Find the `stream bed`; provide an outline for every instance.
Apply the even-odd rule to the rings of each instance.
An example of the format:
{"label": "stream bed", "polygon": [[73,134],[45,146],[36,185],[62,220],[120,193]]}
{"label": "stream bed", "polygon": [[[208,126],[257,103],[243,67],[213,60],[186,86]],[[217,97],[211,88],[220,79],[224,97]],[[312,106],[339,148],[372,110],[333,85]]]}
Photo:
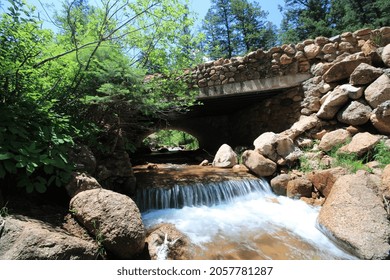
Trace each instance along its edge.
{"label": "stream bed", "polygon": [[349,259],[357,258],[340,249],[318,229],[317,218],[320,208],[311,206],[302,201],[275,195],[266,180],[240,171],[236,172],[214,169],[208,167],[165,165],[161,165],[153,169],[136,169],[136,177],[142,187],[143,179],[148,178],[147,183],[139,192],[138,203],[142,211],[142,217],[146,228],[162,223],[172,223],[179,230],[188,236],[196,248],[194,258],[206,260],[225,259],[254,260],[270,259],[274,260]]}

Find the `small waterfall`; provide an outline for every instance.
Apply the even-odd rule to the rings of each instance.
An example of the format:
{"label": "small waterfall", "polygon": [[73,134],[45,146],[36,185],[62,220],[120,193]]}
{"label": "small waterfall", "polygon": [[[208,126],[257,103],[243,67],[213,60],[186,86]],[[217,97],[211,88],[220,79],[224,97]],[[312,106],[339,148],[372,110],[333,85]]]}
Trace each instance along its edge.
{"label": "small waterfall", "polygon": [[146,188],[137,192],[136,202],[141,211],[172,208],[180,209],[179,208],[195,206],[211,206],[218,205],[224,202],[231,202],[237,197],[241,197],[253,193],[271,194],[272,192],[267,181],[264,179],[243,179],[241,180],[234,180],[202,183],[202,182],[189,185],[179,185],[177,184],[170,188]]}

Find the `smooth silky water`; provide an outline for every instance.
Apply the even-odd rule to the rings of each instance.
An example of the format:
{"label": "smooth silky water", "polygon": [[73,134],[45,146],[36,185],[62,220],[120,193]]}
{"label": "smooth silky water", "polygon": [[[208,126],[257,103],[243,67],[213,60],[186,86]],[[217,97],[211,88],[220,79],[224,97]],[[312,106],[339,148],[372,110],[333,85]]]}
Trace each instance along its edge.
{"label": "smooth silky water", "polygon": [[340,249],[318,229],[317,218],[320,208],[311,206],[302,201],[275,195],[266,180],[255,178],[240,180],[236,179],[225,181],[184,184],[176,184],[169,188],[145,188],[138,192],[137,202],[141,209],[144,225],[148,228],[160,223],[172,223],[182,232],[186,234],[196,246],[195,259],[238,259],[242,260],[279,259],[290,260],[325,259],[356,259]]}

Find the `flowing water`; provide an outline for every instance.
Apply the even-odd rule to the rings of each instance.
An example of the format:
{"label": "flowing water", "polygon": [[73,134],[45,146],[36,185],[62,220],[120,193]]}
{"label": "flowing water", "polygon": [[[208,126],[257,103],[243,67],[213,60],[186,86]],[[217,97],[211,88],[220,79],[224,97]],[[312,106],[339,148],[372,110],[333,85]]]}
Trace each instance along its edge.
{"label": "flowing water", "polygon": [[[144,223],[147,228],[160,223],[172,223],[182,232],[186,234],[196,246],[195,259],[239,259],[243,260],[274,259],[352,259],[356,258],[336,247],[318,228],[317,219],[320,208],[311,206],[299,200],[294,200],[273,194],[267,180],[255,178],[246,178],[242,180],[233,179],[226,181],[218,181],[174,184],[170,187],[149,187],[139,191],[137,200],[141,209]],[[181,171],[175,170],[175,176]]]}

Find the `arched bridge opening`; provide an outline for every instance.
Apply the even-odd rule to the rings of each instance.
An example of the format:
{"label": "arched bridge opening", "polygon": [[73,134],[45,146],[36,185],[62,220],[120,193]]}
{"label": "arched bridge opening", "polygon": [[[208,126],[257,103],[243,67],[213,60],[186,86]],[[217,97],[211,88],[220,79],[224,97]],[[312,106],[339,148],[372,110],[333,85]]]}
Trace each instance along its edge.
{"label": "arched bridge opening", "polygon": [[297,86],[289,89],[281,89],[258,93],[254,92],[242,94],[232,94],[199,98],[202,104],[194,106],[186,113],[172,113],[163,121],[156,121],[152,130],[140,135],[140,143],[149,135],[162,129],[173,129],[183,131],[190,134],[198,140],[199,148],[205,151],[212,156],[224,142],[234,148],[239,147],[251,147],[254,140],[262,133],[268,131],[280,132],[290,127],[299,117],[301,108],[300,104],[303,99],[303,92],[300,86]]}

